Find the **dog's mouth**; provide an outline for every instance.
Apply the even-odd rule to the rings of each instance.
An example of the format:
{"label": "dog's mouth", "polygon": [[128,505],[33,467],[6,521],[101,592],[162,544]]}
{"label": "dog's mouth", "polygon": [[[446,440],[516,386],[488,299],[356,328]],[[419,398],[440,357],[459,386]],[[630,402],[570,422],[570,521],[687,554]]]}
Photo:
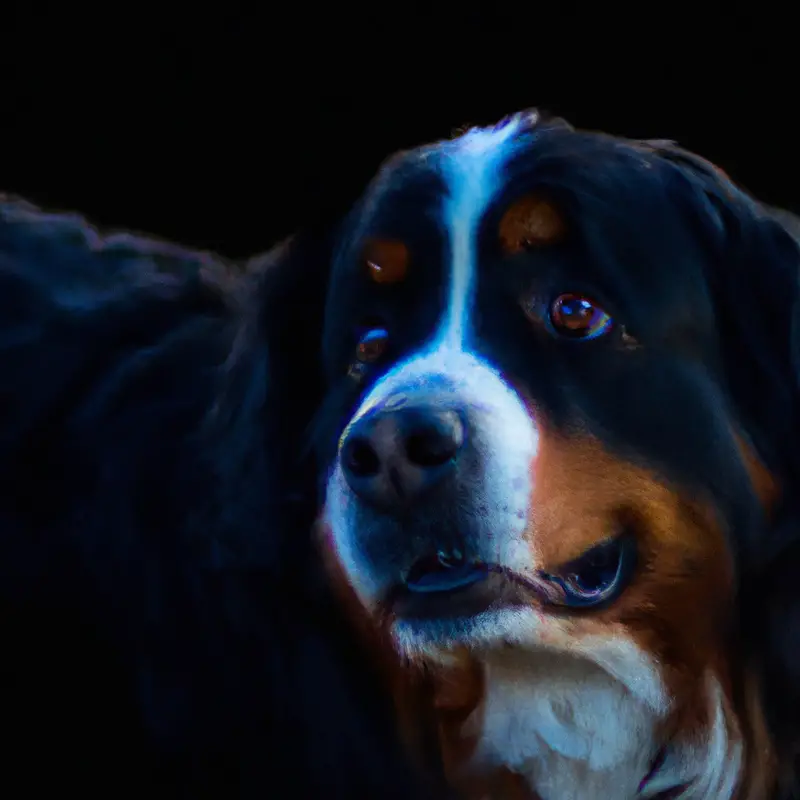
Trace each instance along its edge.
{"label": "dog's mouth", "polygon": [[393,587],[386,595],[381,605],[386,613],[398,620],[413,621],[448,620],[474,617],[488,611],[543,604],[552,599],[553,588],[537,577],[531,578],[522,576],[500,565],[473,560],[465,560],[456,555],[438,555],[418,560],[407,573],[404,580]]}
{"label": "dog's mouth", "polygon": [[556,572],[537,571],[523,575],[503,565],[467,559],[458,551],[442,552],[418,560],[387,594],[382,605],[385,613],[399,620],[446,620],[475,617],[485,612],[520,607],[557,607],[576,611],[598,609],[614,601],[625,589],[632,577],[637,560],[636,540],[630,531],[623,530],[616,536],[602,540],[579,557],[565,564]]}

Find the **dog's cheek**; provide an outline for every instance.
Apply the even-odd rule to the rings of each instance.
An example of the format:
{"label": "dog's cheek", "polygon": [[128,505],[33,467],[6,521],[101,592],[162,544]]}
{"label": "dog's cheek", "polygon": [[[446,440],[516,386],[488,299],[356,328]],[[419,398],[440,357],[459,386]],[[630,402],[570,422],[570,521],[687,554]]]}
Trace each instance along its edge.
{"label": "dog's cheek", "polygon": [[437,718],[435,713],[432,682],[429,672],[420,664],[411,664],[397,653],[386,625],[369,614],[358,598],[337,558],[330,531],[320,517],[316,538],[323,564],[337,602],[375,665],[393,702],[400,739],[418,769],[424,774],[430,757],[431,748],[438,749],[437,734]]}
{"label": "dog's cheek", "polygon": [[318,518],[315,533],[316,545],[320,555],[323,567],[339,607],[371,654],[375,657],[377,663],[384,668],[383,663],[397,660],[393,653],[390,642],[360,602],[336,554],[332,532],[323,515]]}

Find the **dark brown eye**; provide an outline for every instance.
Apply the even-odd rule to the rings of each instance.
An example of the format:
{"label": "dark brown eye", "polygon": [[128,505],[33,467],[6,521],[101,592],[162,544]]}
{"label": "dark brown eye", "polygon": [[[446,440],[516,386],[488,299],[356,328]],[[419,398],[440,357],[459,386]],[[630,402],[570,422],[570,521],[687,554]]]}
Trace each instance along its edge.
{"label": "dark brown eye", "polygon": [[612,318],[601,308],[588,298],[577,294],[562,294],[556,298],[550,306],[549,319],[554,331],[560,335],[577,339],[593,339],[603,335],[609,331],[613,324]]}
{"label": "dark brown eye", "polygon": [[388,346],[388,333],[386,329],[377,327],[366,331],[361,337],[356,348],[356,357],[359,362],[365,364],[370,364],[375,362],[383,356]]}

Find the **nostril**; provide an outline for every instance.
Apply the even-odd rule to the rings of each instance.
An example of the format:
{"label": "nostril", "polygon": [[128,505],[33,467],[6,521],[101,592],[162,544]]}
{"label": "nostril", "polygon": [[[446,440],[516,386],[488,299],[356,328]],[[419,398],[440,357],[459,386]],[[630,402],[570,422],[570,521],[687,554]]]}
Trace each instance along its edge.
{"label": "nostril", "polygon": [[405,444],[406,454],[411,462],[421,467],[434,467],[445,463],[453,457],[455,450],[449,443],[439,440],[426,431],[413,434],[408,437]]}
{"label": "nostril", "polygon": [[457,415],[449,414],[435,421],[420,425],[408,433],[405,440],[405,449],[408,460],[415,465],[422,467],[436,467],[445,464],[456,456],[463,442],[463,427]]}
{"label": "nostril", "polygon": [[359,437],[354,437],[346,443],[342,453],[342,461],[345,468],[354,475],[358,477],[372,477],[380,472],[380,460],[375,450],[367,439]]}

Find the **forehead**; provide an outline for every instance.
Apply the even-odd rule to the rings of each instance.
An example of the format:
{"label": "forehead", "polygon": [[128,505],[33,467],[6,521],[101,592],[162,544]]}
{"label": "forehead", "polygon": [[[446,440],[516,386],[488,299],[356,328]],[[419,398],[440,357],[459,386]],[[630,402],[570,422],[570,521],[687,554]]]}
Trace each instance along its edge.
{"label": "forehead", "polygon": [[[566,244],[561,248],[545,248],[530,257],[527,266],[576,281],[613,296],[616,306],[630,314],[648,314],[653,324],[669,324],[678,331],[707,327],[711,314],[706,279],[707,241],[697,231],[711,219],[701,193],[684,172],[645,143],[571,129],[561,121],[542,121],[534,114],[520,114],[490,128],[472,130],[459,137],[401,153],[387,162],[368,188],[347,224],[334,265],[331,304],[341,311],[361,300],[359,275],[363,275],[363,243],[372,236],[402,241],[410,253],[410,286],[393,297],[398,301],[431,284],[450,285],[459,272],[470,275],[480,296],[493,259],[502,215],[514,202],[533,192],[550,199],[566,221]],[[658,303],[647,308],[647,300],[658,297]]]}
{"label": "forehead", "polygon": [[454,139],[425,146],[396,155],[384,165],[353,212],[340,250],[341,261],[347,258],[366,236],[377,235],[398,237],[409,243],[437,238],[452,246],[456,228],[465,229],[464,220],[471,220],[473,233],[480,233],[480,223],[526,192],[543,191],[558,204],[570,220],[574,235],[586,239],[604,232],[608,241],[614,231],[626,230],[627,240],[621,247],[629,252],[635,248],[653,252],[665,247],[673,252],[688,238],[688,228],[675,200],[689,188],[677,169],[642,143],[590,132],[576,131],[559,122],[543,122],[533,113],[516,115],[491,128],[474,129]]}
{"label": "forehead", "polygon": [[435,143],[397,154],[385,164],[370,185],[353,216],[355,222],[347,239],[351,242],[375,232],[413,235],[422,221],[427,221],[433,227],[441,227],[448,205],[460,201],[471,206],[462,210],[474,213],[487,207],[501,184],[505,166],[514,153],[523,147],[536,119],[535,115],[516,115],[491,128],[471,130],[454,139]]}

